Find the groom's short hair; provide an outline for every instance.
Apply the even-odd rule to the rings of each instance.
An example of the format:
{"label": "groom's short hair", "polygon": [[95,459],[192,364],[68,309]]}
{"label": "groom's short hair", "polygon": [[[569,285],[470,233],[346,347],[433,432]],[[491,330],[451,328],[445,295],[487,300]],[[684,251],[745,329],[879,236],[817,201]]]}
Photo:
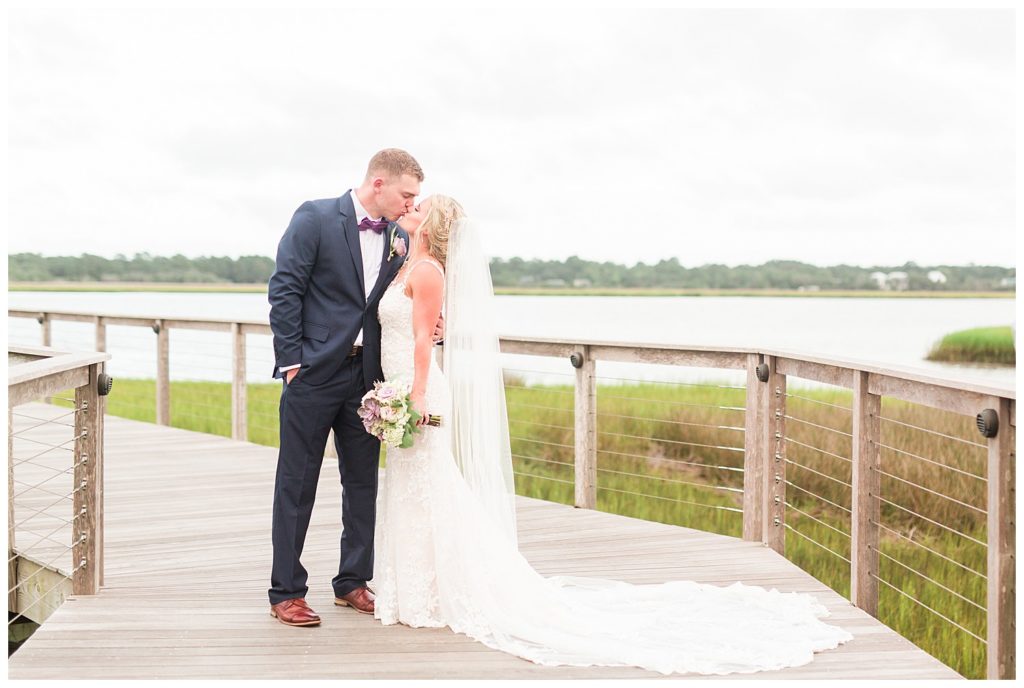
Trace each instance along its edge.
{"label": "groom's short hair", "polygon": [[369,164],[366,177],[368,179],[383,173],[393,177],[397,177],[406,174],[416,177],[421,183],[424,179],[424,173],[418,162],[406,151],[395,148],[388,148],[380,151],[373,156]]}

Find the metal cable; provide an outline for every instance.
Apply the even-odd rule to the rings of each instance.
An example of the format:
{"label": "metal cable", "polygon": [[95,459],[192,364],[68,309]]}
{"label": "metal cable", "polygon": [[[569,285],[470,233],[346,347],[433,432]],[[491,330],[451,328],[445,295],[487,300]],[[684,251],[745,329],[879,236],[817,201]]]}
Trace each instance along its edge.
{"label": "metal cable", "polygon": [[[58,501],[42,510],[36,510],[24,504],[19,505],[15,505],[16,511],[27,511],[31,512],[35,515],[46,513],[47,509],[63,501],[71,499],[70,497],[62,496]],[[61,517],[50,513],[50,517],[59,520],[65,525],[69,525],[74,521],[61,518]],[[54,493],[49,493],[55,496],[58,496]]]}
{"label": "metal cable", "polygon": [[510,440],[527,441],[525,442],[537,443],[564,448],[575,449],[574,445],[569,445],[557,443],[548,442],[544,441],[512,436],[510,434]]}
{"label": "metal cable", "polygon": [[799,463],[793,461],[785,457],[784,461],[789,464],[793,465],[816,474],[820,476],[838,483],[843,486],[848,488],[852,488],[851,484],[831,476]]}
{"label": "metal cable", "polygon": [[575,485],[574,481],[570,481],[562,479],[546,476],[536,474],[520,473],[522,472],[513,471],[514,475],[523,477],[547,480],[561,483],[573,486]]}
{"label": "metal cable", "polygon": [[14,437],[16,438],[25,433],[43,426],[52,424],[64,427],[75,427],[75,424],[61,423],[55,422],[70,416],[73,416],[80,412],[81,409],[76,408],[68,413],[59,415],[51,419],[45,419],[24,414],[12,413],[12,417],[17,417],[32,420],[38,420],[43,422],[27,428],[21,428],[14,433]]}
{"label": "metal cable", "polygon": [[987,482],[987,478],[946,464],[922,457],[900,449],[886,445],[878,441],[877,446],[884,448],[889,449],[898,453],[927,462],[935,465],[944,468]]}
{"label": "metal cable", "polygon": [[684,386],[705,387],[709,387],[725,389],[740,389],[745,390],[746,386],[724,385],[705,383],[693,383],[666,381],[623,378],[600,375],[599,379],[633,382]]}
{"label": "metal cable", "polygon": [[49,448],[39,453],[22,460],[14,465],[16,466],[23,462],[37,458],[55,450],[65,450],[70,452],[74,449],[63,446],[69,443],[72,443],[86,436],[85,431],[81,434],[75,436],[68,440],[57,445],[50,445],[40,441],[22,437],[17,438],[22,441],[28,441],[40,445],[49,447]]}
{"label": "metal cable", "polygon": [[520,423],[543,427],[565,430],[574,430],[574,426],[568,426],[554,425],[541,423],[530,421],[509,418],[509,423]]}
{"label": "metal cable", "polygon": [[554,375],[570,377],[574,377],[576,373],[541,371],[507,367],[502,367],[502,371],[507,371],[531,373],[546,375]]}
{"label": "metal cable", "polygon": [[829,500],[798,485],[788,480],[784,480],[784,483],[810,495],[815,497],[820,500],[844,511],[852,515],[852,511],[845,507]]}
{"label": "metal cable", "polygon": [[852,464],[852,459],[847,458],[819,448],[814,446],[802,443],[787,436],[782,439],[788,443],[792,443],[818,452],[847,462]]}
{"label": "metal cable", "polygon": [[569,409],[531,404],[526,404],[514,402],[507,402],[507,405],[511,407],[532,408],[547,410],[574,413],[574,409]]}
{"label": "metal cable", "polygon": [[632,473],[607,469],[597,468],[598,472],[610,473],[620,475],[651,480],[656,480],[661,483],[667,483],[691,485],[704,488],[708,488],[734,492],[743,493],[743,489],[726,486],[713,485],[705,483],[699,483],[690,481],[686,481],[658,476],[648,476]]}
{"label": "metal cable", "polygon": [[850,412],[852,409],[848,407],[842,406],[835,404],[793,394],[787,393],[784,395],[788,398],[793,398],[836,408]]}
{"label": "metal cable", "polygon": [[853,437],[852,433],[848,433],[831,427],[818,424],[792,416],[784,414],[784,418],[825,430],[852,438]]}
{"label": "metal cable", "polygon": [[850,559],[834,551],[810,537],[797,530],[787,523],[783,523],[784,527],[788,529],[792,532],[809,541],[828,552],[845,561],[852,564]]}
{"label": "metal cable", "polygon": [[972,605],[983,612],[987,612],[987,608],[979,604],[933,579],[910,566],[899,561],[893,557],[880,550],[868,545],[868,548],[874,551],[904,568],[916,574],[922,578],[936,585],[966,602]]}
{"label": "metal cable", "polygon": [[915,602],[926,609],[983,643],[987,646],[987,641],[979,636],[970,631],[954,621],[903,591],[887,582],[870,572],[868,572],[868,575],[902,595]]}
{"label": "metal cable", "polygon": [[597,454],[603,453],[632,458],[636,458],[648,460],[654,459],[668,461],[675,463],[703,468],[710,468],[740,472],[744,472],[743,467],[737,467],[707,464],[696,462],[690,462],[682,460],[663,457],[656,457],[619,452],[597,448]]}
{"label": "metal cable", "polygon": [[746,432],[744,427],[698,423],[679,421],[632,416],[617,414],[605,413],[598,410],[596,415],[599,417],[603,416],[613,418],[618,418],[670,424],[719,429],[733,430],[741,432]]}
{"label": "metal cable", "polygon": [[966,503],[944,494],[899,477],[877,468],[872,469],[885,476],[945,499],[978,512],[984,515],[987,514],[987,510]]}
{"label": "metal cable", "polygon": [[663,442],[672,444],[729,450],[741,453],[745,451],[743,447],[722,446],[697,443],[666,439],[649,437],[645,437],[599,430],[597,435],[605,435],[650,441]]}
{"label": "metal cable", "polygon": [[12,562],[19,556],[18,552],[22,553],[26,553],[30,551],[35,547],[45,540],[53,541],[51,537],[60,531],[70,526],[73,526],[74,521],[78,520],[83,514],[79,513],[74,516],[72,520],[64,523],[46,535],[41,537],[41,539],[26,547],[19,546],[15,548],[16,554],[8,559],[8,564]]}
{"label": "metal cable", "polygon": [[567,467],[574,468],[574,464],[569,462],[563,462],[524,455],[515,454],[511,454],[512,458],[516,458],[542,462]]}
{"label": "metal cable", "polygon": [[783,502],[786,506],[801,514],[826,527],[831,529],[839,534],[849,538],[853,537],[848,533],[843,531],[825,522],[802,510],[789,502]]}
{"label": "metal cable", "polygon": [[882,420],[917,430],[957,441],[976,447],[988,450],[987,445],[971,441],[963,438],[957,437],[919,426],[917,426],[883,416],[879,415],[876,417]]}
{"label": "metal cable", "polygon": [[[49,471],[59,473],[63,471],[63,468],[56,468],[42,463],[38,463],[31,458],[29,459],[17,460],[13,465],[17,467],[23,464],[27,464]],[[66,463],[66,458],[68,457],[62,455],[59,460],[62,464]],[[39,458],[38,456],[32,458]],[[67,450],[70,451],[74,450]]]}
{"label": "metal cable", "polygon": [[[65,546],[64,542],[53,538],[47,535],[42,535],[34,531],[22,530],[21,533],[27,535],[37,536],[42,538],[34,544],[38,545],[41,541],[47,541],[58,546]],[[69,526],[63,525],[56,530],[63,530]],[[20,551],[27,553],[30,550],[26,549]]]}
{"label": "metal cable", "polygon": [[35,511],[33,515],[16,524],[15,528],[21,527],[26,523],[40,514],[45,513],[49,509],[69,499],[72,499],[73,495],[85,488],[80,486],[67,495],[43,508],[42,510],[36,511],[29,507],[23,505],[18,508],[24,508],[31,511]]}
{"label": "metal cable", "polygon": [[660,499],[660,500],[693,505],[709,508],[734,512],[742,514],[742,510],[738,508],[700,503],[684,500],[643,493],[639,493],[601,486],[598,486],[597,489],[610,491],[640,497]]}
{"label": "metal cable", "polygon": [[890,501],[878,495],[871,495],[884,502],[910,514],[916,516],[952,533],[956,534],[986,548],[988,544],[954,529],[915,512],[900,505]]}
{"label": "metal cable", "polygon": [[[27,493],[37,489],[41,489],[41,486],[63,475],[73,475],[74,469],[82,465],[83,462],[78,462],[69,468],[58,472],[42,481],[34,484],[25,482],[20,480],[15,480],[16,483],[28,486],[26,489],[12,496],[16,499]],[[46,490],[42,490],[40,491],[47,492]]]}
{"label": "metal cable", "polygon": [[547,387],[541,388],[516,385],[505,383],[504,386],[507,389],[520,389],[533,392],[549,393],[553,393],[567,395],[575,395],[575,390],[560,390]]}
{"label": "metal cable", "polygon": [[914,540],[910,537],[888,527],[882,524],[869,519],[869,523],[879,527],[913,544],[942,559],[959,567],[968,572],[987,580],[987,576],[985,574],[975,570],[937,551],[932,549],[920,542]]}
{"label": "metal cable", "polygon": [[636,401],[651,403],[659,403],[692,407],[709,408],[725,410],[741,411],[745,411],[745,407],[725,406],[720,406],[705,404],[700,404],[662,400],[615,396],[617,395],[602,394],[599,398],[605,399],[605,398]]}

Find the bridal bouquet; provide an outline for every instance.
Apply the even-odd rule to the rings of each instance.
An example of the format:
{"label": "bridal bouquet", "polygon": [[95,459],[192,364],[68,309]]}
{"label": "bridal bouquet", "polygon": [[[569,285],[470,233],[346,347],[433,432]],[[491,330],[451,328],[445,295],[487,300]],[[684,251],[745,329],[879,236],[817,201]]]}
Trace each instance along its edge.
{"label": "bridal bouquet", "polygon": [[[410,397],[411,385],[402,381],[388,382],[376,381],[373,389],[367,392],[362,398],[358,414],[367,432],[375,436],[389,447],[406,448],[412,447],[414,442],[413,435],[421,430],[418,424],[422,416],[412,408]],[[442,423],[439,415],[428,415],[428,424],[437,427]]]}

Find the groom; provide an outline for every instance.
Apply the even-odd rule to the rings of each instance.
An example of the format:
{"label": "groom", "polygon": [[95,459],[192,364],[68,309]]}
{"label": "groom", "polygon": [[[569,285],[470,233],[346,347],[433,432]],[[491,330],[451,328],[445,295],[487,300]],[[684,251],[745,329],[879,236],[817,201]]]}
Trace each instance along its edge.
{"label": "groom", "polygon": [[380,358],[380,326],[376,315],[380,298],[403,262],[409,236],[394,223],[411,209],[425,175],[416,160],[402,149],[384,149],[372,157],[363,184],[338,198],[304,202],[296,211],[278,246],[276,269],[269,282],[270,319],[276,360],[273,377],[285,380],[280,401],[280,447],[275,484],[272,527],[273,559],[269,597],[272,615],[284,624],[296,626],[319,625],[320,617],[305,603],[308,573],[299,561],[312,511],[328,433],[333,427],[343,494],[341,552],[338,575],[332,581],[336,604],[373,614],[373,595],[365,585],[372,577],[379,441],[365,430],[357,414],[363,394],[383,377]]}

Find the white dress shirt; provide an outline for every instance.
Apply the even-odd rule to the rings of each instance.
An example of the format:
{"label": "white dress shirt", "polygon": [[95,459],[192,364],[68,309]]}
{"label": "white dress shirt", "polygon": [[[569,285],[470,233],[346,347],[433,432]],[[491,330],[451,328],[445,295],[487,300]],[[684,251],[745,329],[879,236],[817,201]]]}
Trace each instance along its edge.
{"label": "white dress shirt", "polygon": [[[386,231],[379,233],[369,230],[359,231],[360,247],[361,251],[364,277],[364,294],[368,298],[378,278],[382,260]],[[361,204],[354,189],[350,192],[355,212],[356,225],[369,216]],[[354,341],[354,345],[362,346],[363,332],[361,327]],[[384,218],[369,218],[373,220],[379,220]]]}
{"label": "white dress shirt", "polygon": [[[367,299],[377,281],[382,261],[386,231],[379,233],[369,230],[361,230],[359,234],[360,247],[364,276],[364,293]],[[369,217],[368,212],[363,208],[353,188],[350,194],[355,211],[355,221],[357,225],[365,218]],[[360,347],[363,342],[363,331],[360,327],[353,344]],[[299,368],[301,363],[280,368],[281,373],[295,368]],[[374,221],[384,218],[369,218]]]}

